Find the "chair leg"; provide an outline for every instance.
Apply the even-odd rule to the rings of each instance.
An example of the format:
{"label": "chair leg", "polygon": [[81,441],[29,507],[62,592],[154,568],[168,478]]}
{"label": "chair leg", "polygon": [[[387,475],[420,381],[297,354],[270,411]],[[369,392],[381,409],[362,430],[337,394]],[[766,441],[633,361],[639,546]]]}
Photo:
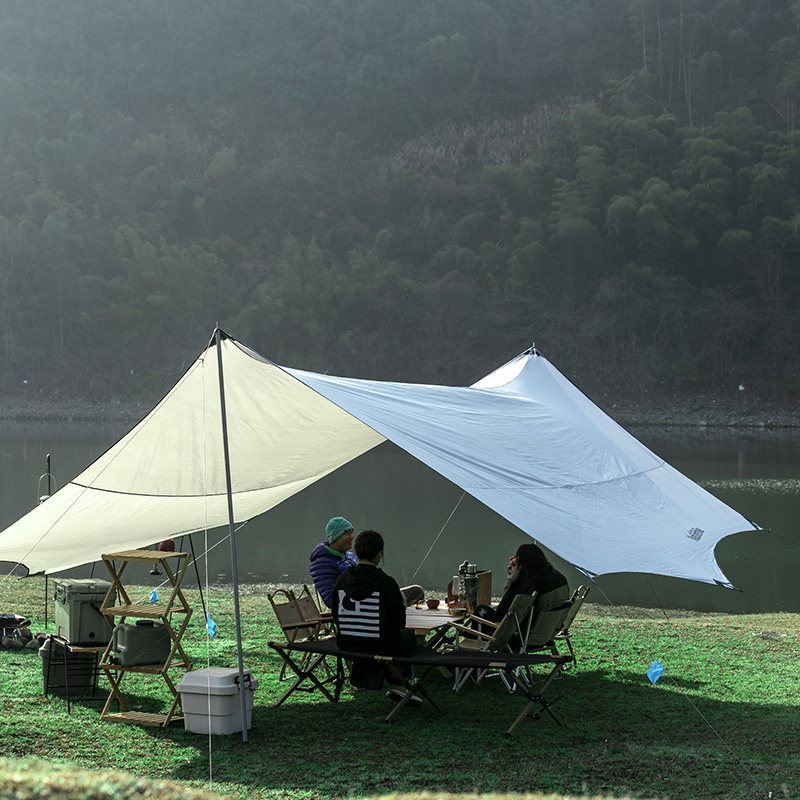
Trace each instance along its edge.
{"label": "chair leg", "polygon": [[514,694],[516,689],[516,685],[506,677],[505,672],[501,670],[496,670],[472,668],[456,668],[453,691],[458,692],[464,686],[468,679],[472,678],[473,682],[479,686],[486,677],[499,677],[509,694]]}
{"label": "chair leg", "polygon": [[538,719],[543,712],[547,712],[559,726],[565,727],[565,724],[555,712],[552,707],[560,698],[560,696],[550,699],[545,698],[544,694],[551,683],[560,673],[564,666],[563,662],[555,665],[535,692],[518,677],[513,670],[509,670],[511,677],[529,701],[505,733],[505,737],[509,738],[520,724],[527,718]]}
{"label": "chair leg", "polygon": [[[504,737],[509,738],[526,717],[538,719],[544,710],[550,715],[559,726],[565,727],[565,724],[555,712],[551,706],[561,698],[557,696],[550,701],[542,696],[538,695],[533,697],[506,732]],[[538,710],[532,711],[538,705]]]}
{"label": "chair leg", "polygon": [[475,684],[480,685],[484,678],[488,677],[490,670],[488,669],[476,670]]}
{"label": "chair leg", "polygon": [[431,673],[434,667],[428,667],[421,677],[414,681],[413,675],[409,677],[404,676],[400,671],[393,663],[389,662],[388,666],[394,680],[395,680],[406,689],[406,694],[399,701],[385,718],[385,722],[391,722],[400,710],[403,707],[408,703],[412,695],[422,696],[433,705],[440,714],[444,715],[446,713],[433,698],[422,683],[426,676]]}
{"label": "chair leg", "polygon": [[[508,678],[503,670],[498,673],[500,678],[504,684],[509,694],[514,694],[516,689],[516,683]],[[515,670],[516,673],[519,670]]]}
{"label": "chair leg", "polygon": [[[333,695],[324,684],[330,679],[320,681],[313,672],[325,659],[325,655],[318,654],[309,665],[297,664],[281,648],[273,647],[281,656],[288,667],[296,674],[297,678],[276,703],[274,707],[281,705],[288,696],[297,690],[304,691],[312,691],[317,688],[332,702],[338,702],[341,687],[337,668],[337,680]],[[314,685],[307,689],[300,686],[307,679]]]}
{"label": "chair leg", "polygon": [[469,678],[473,676],[474,668],[456,668],[453,689],[454,692],[459,692]]}
{"label": "chair leg", "polygon": [[550,649],[553,655],[561,655],[561,654],[558,648],[558,643],[562,641],[566,643],[571,659],[571,664],[567,664],[567,668],[577,665],[577,660],[571,641],[571,636],[567,634],[553,641],[553,643]]}

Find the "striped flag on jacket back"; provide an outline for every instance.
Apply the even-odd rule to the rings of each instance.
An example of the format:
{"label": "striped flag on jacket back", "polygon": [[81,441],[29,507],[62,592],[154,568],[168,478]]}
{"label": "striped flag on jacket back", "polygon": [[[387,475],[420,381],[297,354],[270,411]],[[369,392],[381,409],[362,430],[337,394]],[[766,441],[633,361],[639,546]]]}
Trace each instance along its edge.
{"label": "striped flag on jacket back", "polygon": [[344,590],[338,589],[339,600],[338,621],[340,635],[349,637],[372,638],[380,638],[380,597],[377,591],[360,600],[354,600],[348,597]]}

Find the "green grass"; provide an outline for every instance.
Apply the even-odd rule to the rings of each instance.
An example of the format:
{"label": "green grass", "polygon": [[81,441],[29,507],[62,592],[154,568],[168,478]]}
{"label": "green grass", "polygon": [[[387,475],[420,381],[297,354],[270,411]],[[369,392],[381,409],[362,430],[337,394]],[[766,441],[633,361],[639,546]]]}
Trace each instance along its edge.
{"label": "green grass", "polygon": [[[797,617],[789,614],[737,616],[672,612],[669,621],[659,612],[585,605],[573,629],[580,663],[553,683],[550,694],[563,696],[555,707],[568,726],[560,729],[551,719],[526,720],[509,741],[502,734],[523,705],[494,679],[454,694],[444,676],[433,678],[429,688],[448,714],[441,716],[429,705],[405,709],[390,726],[383,722],[389,703],[383,693],[347,688],[339,705],[323,702],[318,695],[295,694],[279,708],[272,708],[285,687],[277,680],[281,661],[265,643],[280,636],[263,587],[252,587],[241,598],[245,666],[259,679],[248,745],[238,735],[209,737],[186,732],[180,722],[163,729],[100,721],[101,702],[77,701],[68,716],[63,697],[43,696],[41,660],[36,651],[0,650],[0,754],[12,758],[33,757],[93,770],[120,770],[149,779],[173,781],[242,798],[318,798],[365,797],[396,793],[527,793],[628,796],[634,798],[747,798],[800,796],[800,671]],[[196,611],[184,641],[195,666],[236,666],[235,628],[231,593],[213,590],[209,600],[219,635],[208,644],[198,593],[186,592]],[[0,610],[32,617],[34,631],[44,630],[43,578],[0,582]],[[128,702],[145,710],[162,711],[169,696],[159,677],[131,676],[123,685]],[[654,687],[644,674],[656,658],[668,669]]]}
{"label": "green grass", "polygon": [[189,788],[183,784],[167,781],[152,780],[118,771],[106,771],[86,770],[63,764],[56,764],[31,757],[23,759],[0,759],[0,800],[41,800],[46,797],[55,800],[223,800],[223,796],[216,793]]}

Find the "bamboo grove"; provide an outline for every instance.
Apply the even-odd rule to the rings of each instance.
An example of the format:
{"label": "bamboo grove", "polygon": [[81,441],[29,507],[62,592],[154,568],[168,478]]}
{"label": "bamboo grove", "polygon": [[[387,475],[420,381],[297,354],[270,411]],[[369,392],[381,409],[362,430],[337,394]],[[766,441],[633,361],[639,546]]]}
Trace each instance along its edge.
{"label": "bamboo grove", "polygon": [[60,398],[151,398],[166,389],[201,348],[216,324],[280,363],[361,377],[468,383],[535,342],[544,353],[590,393],[729,392],[744,384],[771,398],[789,399],[800,389],[797,341],[800,285],[800,132],[796,131],[800,82],[800,4],[770,0],[321,0],[131,0],[121,3],[1,0],[0,10],[0,394]]}

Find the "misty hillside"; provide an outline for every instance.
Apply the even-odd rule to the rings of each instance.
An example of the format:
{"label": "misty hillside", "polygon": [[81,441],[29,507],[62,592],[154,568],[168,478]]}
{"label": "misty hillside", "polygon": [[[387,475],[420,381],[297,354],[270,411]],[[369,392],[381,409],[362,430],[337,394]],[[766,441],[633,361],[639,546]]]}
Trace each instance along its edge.
{"label": "misty hillside", "polygon": [[789,399],[800,390],[800,133],[795,130],[800,72],[800,6],[774,0],[392,0],[131,0],[122,4],[84,0],[1,0],[0,35],[0,394],[53,398],[157,398],[201,351],[216,325],[281,364],[360,377],[451,383],[470,383],[533,343],[589,394],[608,391],[623,398],[650,392],[733,392],[742,381],[772,399]]}

